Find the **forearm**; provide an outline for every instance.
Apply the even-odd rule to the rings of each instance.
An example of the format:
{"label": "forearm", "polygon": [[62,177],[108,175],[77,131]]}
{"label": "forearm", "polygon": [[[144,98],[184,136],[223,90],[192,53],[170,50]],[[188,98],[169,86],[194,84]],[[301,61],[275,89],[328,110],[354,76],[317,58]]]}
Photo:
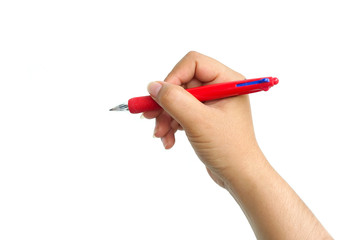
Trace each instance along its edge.
{"label": "forearm", "polygon": [[175,142],[174,132],[178,129],[183,129],[201,161],[205,164],[210,175],[216,183],[223,187],[227,188],[237,201],[245,213],[257,237],[261,239],[293,239],[330,238],[326,231],[307,207],[285,181],[274,171],[261,152],[257,145],[254,135],[249,97],[245,95],[207,102],[203,104],[178,85],[190,88],[242,79],[246,78],[213,59],[195,52],[190,52],[176,65],[166,78],[164,83],[152,83],[147,87],[152,98],[164,109],[159,111],[144,113],[145,118],[156,118],[156,129],[155,136],[161,138],[164,145],[167,149],[171,148]]}
{"label": "forearm", "polygon": [[241,166],[237,166],[229,179],[226,183],[226,187],[241,207],[248,219],[258,239],[332,239],[310,210],[293,190],[270,165],[260,151],[250,158],[241,162]]}

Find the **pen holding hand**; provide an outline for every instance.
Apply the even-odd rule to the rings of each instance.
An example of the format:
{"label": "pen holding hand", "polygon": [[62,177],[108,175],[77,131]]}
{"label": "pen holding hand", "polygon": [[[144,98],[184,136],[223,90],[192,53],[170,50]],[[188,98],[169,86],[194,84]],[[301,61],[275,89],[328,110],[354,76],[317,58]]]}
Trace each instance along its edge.
{"label": "pen holding hand", "polygon": [[166,78],[164,82],[159,82],[149,83],[148,90],[153,99],[165,110],[159,110],[147,112],[143,114],[145,118],[156,118],[156,123],[154,136],[161,138],[166,149],[171,148],[175,142],[175,132],[179,129],[184,129],[188,138],[196,153],[206,166],[212,178],[223,187],[223,180],[232,174],[231,171],[234,167],[242,164],[242,157],[251,154],[258,154],[260,150],[257,145],[253,128],[249,100],[247,95],[238,96],[219,100],[209,101],[204,104],[200,102],[184,88],[190,88],[245,79],[245,77],[213,59],[195,52],[190,52],[173,69]]}
{"label": "pen holding hand", "polygon": [[[249,95],[243,95],[216,100],[201,102],[193,95],[187,89],[245,79],[243,75],[234,71],[213,59],[195,52],[190,52],[176,65],[163,82],[154,82],[149,84],[148,89],[151,96],[162,109],[143,112],[144,117],[149,119],[156,118],[154,137],[160,137],[166,149],[171,148],[175,142],[175,132],[180,129],[185,131],[188,138],[197,155],[205,165],[210,176],[218,184],[228,190],[243,210],[258,239],[294,239],[294,235],[298,239],[332,239],[322,225],[292,189],[271,166],[262,153],[257,143],[254,132],[249,99]],[[278,80],[272,79],[272,84],[276,84]]]}
{"label": "pen holding hand", "polygon": [[[257,92],[262,91],[266,91],[270,89],[274,85],[278,84],[278,79],[273,77],[267,77],[263,78],[259,78],[227,82],[197,87],[185,89],[197,99],[202,102],[230,97],[240,95],[248,94]],[[141,113],[147,111],[151,111],[161,109],[161,106],[155,102],[151,96],[143,96],[141,97],[135,97],[128,100],[128,104],[121,104],[109,110],[112,111],[123,111],[128,110],[132,113]]]}

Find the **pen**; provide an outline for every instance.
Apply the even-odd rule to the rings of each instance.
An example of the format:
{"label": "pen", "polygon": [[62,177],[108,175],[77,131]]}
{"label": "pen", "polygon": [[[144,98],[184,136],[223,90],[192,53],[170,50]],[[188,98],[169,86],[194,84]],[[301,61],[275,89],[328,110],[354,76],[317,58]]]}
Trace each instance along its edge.
{"label": "pen", "polygon": [[[190,93],[201,102],[225,98],[233,96],[248,94],[257,92],[262,91],[266,91],[270,89],[274,85],[278,84],[279,80],[275,77],[266,77],[262,78],[258,78],[236,81],[227,82],[186,89]],[[156,103],[151,96],[142,96],[129,99],[127,104],[121,104],[109,110],[112,111],[130,111],[130,113],[143,113],[141,112],[156,110],[161,109],[161,106]]]}

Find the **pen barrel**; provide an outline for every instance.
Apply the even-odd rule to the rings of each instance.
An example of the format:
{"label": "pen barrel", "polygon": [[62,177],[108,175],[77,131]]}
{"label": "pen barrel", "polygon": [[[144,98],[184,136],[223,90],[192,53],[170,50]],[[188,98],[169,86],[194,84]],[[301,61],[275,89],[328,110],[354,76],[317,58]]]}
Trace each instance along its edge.
{"label": "pen barrel", "polygon": [[[187,89],[187,91],[200,101],[202,102],[206,101],[220,99],[240,95],[248,94],[260,91],[267,91],[270,87],[274,85],[269,76],[268,78],[260,78],[245,80],[227,82],[203,86],[200,87]],[[252,84],[263,79],[269,79],[269,82],[267,82]]]}
{"label": "pen barrel", "polygon": [[[248,94],[260,91],[266,91],[278,83],[278,79],[271,77],[264,78],[259,78],[246,80],[234,81],[222,83],[208,85],[194,88],[185,89],[201,102],[225,98],[233,96],[240,95]],[[128,108],[131,113],[138,113],[155,110],[161,109],[161,106],[155,102],[151,96],[144,96],[140,97],[131,98],[128,102]]]}
{"label": "pen barrel", "polygon": [[155,102],[151,96],[141,96],[143,97],[138,97],[132,98],[128,100],[128,108],[131,114],[132,113],[140,113],[148,111],[156,110],[161,109],[161,106]]}

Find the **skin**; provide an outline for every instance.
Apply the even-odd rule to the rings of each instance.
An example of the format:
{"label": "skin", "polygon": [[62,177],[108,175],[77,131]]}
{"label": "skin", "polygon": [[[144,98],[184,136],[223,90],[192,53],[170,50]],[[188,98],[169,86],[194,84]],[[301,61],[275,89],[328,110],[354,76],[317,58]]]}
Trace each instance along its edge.
{"label": "skin", "polygon": [[154,82],[149,84],[148,89],[151,96],[162,106],[163,110],[142,113],[144,117],[150,119],[156,118],[154,136],[162,139],[165,149],[170,149],[175,143],[175,134],[177,130],[184,130],[199,159],[203,162],[211,178],[219,185],[229,191],[242,209],[258,239],[333,239],[314,215],[287,183],[270,165],[258,145],[255,137],[249,99],[248,95],[239,96],[202,103],[183,89],[224,82],[245,79],[245,77],[215,60],[211,58],[196,52],[189,52],[173,69],[166,78],[164,82]]}

